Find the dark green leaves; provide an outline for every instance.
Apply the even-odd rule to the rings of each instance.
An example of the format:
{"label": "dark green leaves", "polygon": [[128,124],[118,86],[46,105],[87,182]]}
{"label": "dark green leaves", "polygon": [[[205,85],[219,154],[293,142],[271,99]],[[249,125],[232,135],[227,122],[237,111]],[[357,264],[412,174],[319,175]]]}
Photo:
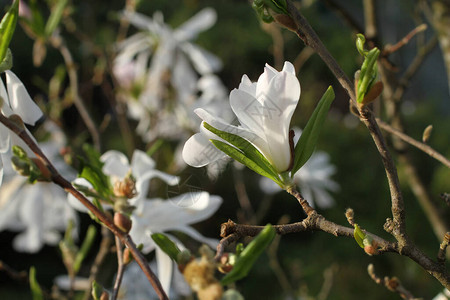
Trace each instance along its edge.
{"label": "dark green leaves", "polygon": [[15,29],[18,17],[18,12],[19,0],[15,0],[11,7],[1,20],[0,25],[0,63],[4,60],[11,40]]}
{"label": "dark green leaves", "polygon": [[253,146],[250,142],[243,138],[234,134],[219,130],[204,122],[203,126],[210,131],[229,143],[228,144],[218,140],[211,140],[215,147],[234,159],[261,175],[270,178],[278,184],[283,185],[279,178],[278,173],[266,158],[261,154],[257,148]]}
{"label": "dark green leaves", "polygon": [[300,138],[295,148],[294,165],[291,171],[292,176],[306,163],[311,156],[316,146],[321,129],[331,104],[334,99],[335,95],[332,87],[330,86],[324,94],[318,104],[307,124],[304,129]]}
{"label": "dark green leaves", "polygon": [[268,223],[264,228],[247,246],[240,254],[237,258],[232,270],[226,275],[224,277],[221,281],[222,285],[227,285],[232,283],[246,276],[253,266],[256,261],[263,252],[269,246],[276,234],[275,229]]}
{"label": "dark green leaves", "polygon": [[181,251],[176,245],[176,244],[169,239],[166,235],[160,233],[156,233],[151,235],[151,237],[156,244],[158,245],[161,250],[167,254],[170,258],[176,262],[177,262],[178,258],[178,256]]}
{"label": "dark green leaves", "polygon": [[287,6],[286,0],[254,0],[252,4],[253,9],[254,9],[262,21],[267,22],[265,23],[270,23],[274,20],[271,14],[271,13],[288,15]]}

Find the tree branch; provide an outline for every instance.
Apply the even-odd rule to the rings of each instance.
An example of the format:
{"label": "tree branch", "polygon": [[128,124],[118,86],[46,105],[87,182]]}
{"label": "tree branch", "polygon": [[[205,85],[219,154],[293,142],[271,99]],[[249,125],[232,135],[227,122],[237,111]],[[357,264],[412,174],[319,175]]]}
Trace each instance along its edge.
{"label": "tree branch", "polygon": [[2,114],[0,114],[0,122],[20,137],[44,164],[52,174],[51,180],[76,198],[100,220],[115,236],[119,238],[121,242],[127,246],[149,281],[152,285],[160,299],[168,299],[158,279],[149,267],[148,263],[140,251],[139,251],[129,235],[119,229],[107,215],[102,212],[90,201],[81,193],[73,187],[71,183],[62,177],[50,161],[30,136],[25,129],[20,127],[6,117]]}

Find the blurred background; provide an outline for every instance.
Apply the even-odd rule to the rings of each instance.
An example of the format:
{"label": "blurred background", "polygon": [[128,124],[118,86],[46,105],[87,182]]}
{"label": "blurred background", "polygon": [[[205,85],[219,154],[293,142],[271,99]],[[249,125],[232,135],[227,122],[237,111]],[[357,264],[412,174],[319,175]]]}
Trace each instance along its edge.
{"label": "blurred background", "polygon": [[[291,125],[304,127],[318,100],[330,84],[335,90],[336,96],[316,149],[329,154],[329,163],[335,166],[335,171],[330,178],[340,186],[330,193],[335,202],[327,208],[316,207],[327,219],[346,225],[345,210],[350,207],[354,209],[356,222],[369,231],[387,239],[393,239],[382,229],[386,218],[391,217],[389,190],[380,157],[366,128],[349,111],[348,97],[320,58],[309,51],[295,34],[272,24],[262,24],[247,1],[154,0],[137,2],[136,11],[151,17],[156,11],[161,11],[167,24],[175,29],[205,7],[213,7],[217,13],[217,21],[211,28],[200,33],[193,42],[220,58],[224,66],[216,73],[229,91],[237,87],[243,74],[256,81],[266,62],[280,70],[285,60],[295,63],[302,90],[301,98]],[[367,274],[367,265],[373,263],[378,276],[397,276],[416,297],[431,299],[442,290],[442,286],[411,260],[390,253],[368,257],[353,239],[339,238],[320,232],[307,232],[278,237],[267,252],[260,258],[248,276],[235,285],[246,299],[399,299],[398,295],[374,283]],[[124,9],[124,1],[81,1],[72,2],[71,24],[65,23],[61,30],[77,65],[80,93],[96,124],[106,124],[101,136],[103,150],[115,149],[126,152],[127,148],[118,132],[117,121],[111,111],[111,94],[115,86],[107,71],[97,71],[111,58],[119,27],[118,13]],[[261,188],[260,176],[247,169],[241,169],[229,164],[216,178],[210,179],[205,168],[175,167],[173,163],[177,143],[165,138],[152,155],[160,170],[192,180],[202,189],[222,197],[223,204],[213,217],[194,226],[205,236],[219,238],[220,224],[230,219],[240,223],[255,222],[259,225],[297,222],[305,217],[296,200],[286,193],[265,194]],[[433,132],[428,144],[445,156],[450,157],[450,105],[448,79],[441,49],[437,44],[427,56],[408,86],[399,106],[407,133],[419,141],[426,126],[433,124]],[[59,54],[49,46],[42,66],[33,66],[32,41],[18,25],[10,48],[14,55],[14,72],[22,79],[30,94],[70,138],[69,142],[75,151],[91,138],[72,103],[61,102],[59,106],[48,98],[49,82],[63,61]],[[340,6],[362,27],[364,23],[362,1],[299,1],[301,11],[350,78],[362,63],[355,47],[356,33],[330,3]],[[422,22],[430,26],[389,58],[400,76],[408,68],[424,40],[430,40],[436,33],[428,18],[415,2],[386,0],[378,2],[379,41],[384,45],[396,43]],[[38,271],[38,281],[50,290],[54,276],[66,273],[58,248],[46,246],[34,254],[17,253],[11,246],[16,233],[3,230],[0,234],[0,259],[16,270],[27,270],[33,264]],[[421,249],[432,258],[436,257],[440,241],[435,235],[429,221],[411,188],[409,174],[395,152],[406,207],[408,232]],[[450,191],[450,170],[419,150],[409,147],[408,152],[433,203],[448,225],[449,209],[439,195]],[[0,299],[30,299],[28,285],[0,271]],[[105,283],[112,279],[116,268],[115,258],[112,253],[102,268]],[[153,182],[151,192],[154,196],[167,197],[167,187]],[[374,109],[381,119],[387,120],[383,101],[376,101]],[[80,215],[80,233],[82,237],[91,219],[85,215]],[[148,150],[155,142],[145,143],[135,135],[136,148]],[[187,247],[198,248],[199,243],[179,235]],[[82,272],[88,273],[89,262],[95,258],[96,243]],[[136,32],[136,27],[130,26],[128,36]],[[131,128],[136,127],[138,122],[131,120]],[[45,12],[46,5],[37,1]],[[107,114],[112,120],[104,121]]]}

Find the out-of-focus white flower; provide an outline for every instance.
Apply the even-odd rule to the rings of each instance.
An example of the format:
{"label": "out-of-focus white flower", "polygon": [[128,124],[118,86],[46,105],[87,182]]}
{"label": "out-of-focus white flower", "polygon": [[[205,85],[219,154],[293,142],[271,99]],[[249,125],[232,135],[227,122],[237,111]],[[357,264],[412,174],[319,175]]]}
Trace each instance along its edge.
{"label": "out-of-focus white flower", "polygon": [[449,300],[450,298],[450,291],[448,289],[444,289],[444,291],[435,296],[432,300]]}
{"label": "out-of-focus white flower", "polygon": [[[129,233],[136,244],[143,244],[142,252],[147,253],[155,250],[158,267],[158,276],[165,290],[169,290],[172,274],[173,264],[170,258],[158,248],[151,238],[151,234],[174,231],[182,232],[203,243],[213,246],[217,245],[217,240],[204,237],[190,225],[208,218],[216,211],[222,202],[220,197],[210,195],[206,192],[194,192],[180,195],[166,200],[160,199],[148,199],[147,195],[150,179],[157,177],[171,185],[178,184],[179,178],[156,170],[154,161],[144,152],[135,149],[130,165],[125,155],[117,151],[109,151],[102,155],[100,160],[104,162],[103,172],[111,178],[113,185],[116,180],[122,180],[131,172],[136,181],[137,196],[129,200],[130,204],[136,207],[131,214],[132,226]],[[79,210],[86,212],[85,208],[77,204],[76,199],[69,195],[69,201]]]}
{"label": "out-of-focus white flower", "polygon": [[[156,249],[156,257],[158,268],[158,277],[166,292],[169,291],[173,269],[173,262],[153,241],[150,237],[152,233],[158,233],[174,231],[182,232],[195,239],[212,247],[216,247],[218,240],[204,237],[190,225],[204,220],[208,218],[218,209],[222,202],[221,197],[210,195],[206,192],[194,192],[180,195],[167,200],[157,199],[149,199],[144,202],[144,207],[142,211],[131,215],[133,225],[129,234],[137,244],[143,244],[143,253],[148,253]],[[181,203],[185,204],[187,201],[191,205],[176,205]],[[171,239],[178,241],[172,235]]]}
{"label": "out-of-focus white flower", "polygon": [[[339,191],[339,184],[332,180],[331,178],[336,172],[336,167],[330,163],[330,158],[328,154],[322,151],[316,151],[307,162],[294,176],[293,181],[299,188],[302,195],[313,207],[316,205],[323,210],[331,207],[335,204],[333,197],[329,193]],[[263,176],[260,180],[260,186],[263,191],[268,194],[272,194],[282,190],[278,185],[271,180]]]}
{"label": "out-of-focus white flower", "polygon": [[[148,300],[159,299],[156,293],[149,283],[147,278],[140,268],[137,263],[133,262],[125,269],[121,287],[119,291],[118,299],[123,300],[133,299],[136,300]],[[175,265],[173,267],[173,275],[169,293],[171,299],[178,299],[179,296],[188,296],[193,292],[185,281],[183,276]],[[158,271],[156,264],[154,262],[150,264],[151,269]]]}
{"label": "out-of-focus white flower", "polygon": [[[66,200],[66,193],[59,187],[52,183],[40,182],[33,184],[29,184],[26,177],[18,175],[12,168],[10,161],[10,154],[8,153],[3,156],[9,158],[5,160],[5,181],[0,188],[0,230],[8,230],[22,232],[13,239],[13,246],[17,251],[34,253],[40,250],[44,244],[53,245],[57,245],[61,238],[60,232],[66,229],[69,220],[77,221],[77,217],[74,210],[68,204]],[[53,123],[46,123],[44,125],[51,134],[50,140],[39,144],[41,148],[62,175],[67,178],[73,178],[75,174],[64,162],[59,153],[60,148],[65,145],[64,135],[57,128]],[[31,155],[33,155],[31,151],[21,140],[16,143]]]}
{"label": "out-of-focus white flower", "polygon": [[[6,89],[2,79],[0,79],[0,111],[4,116],[8,117],[14,114],[19,115],[25,124],[33,125],[43,116],[42,112],[29,95],[25,87],[18,77],[10,70],[5,71],[6,81]],[[11,131],[0,122],[0,154],[8,152],[11,144],[11,139],[16,140],[20,139],[14,134],[11,135]],[[0,185],[2,181],[3,167],[1,156],[0,159]]]}
{"label": "out-of-focus white flower", "polygon": [[[151,18],[138,13],[125,12],[123,17],[142,31],[128,38],[118,45],[118,53],[113,65],[113,71],[121,88],[120,95],[127,103],[129,116],[139,121],[136,131],[147,141],[151,141],[158,137],[168,138],[173,140],[185,138],[186,132],[193,130],[192,123],[191,113],[196,106],[198,92],[202,92],[205,87],[197,83],[199,75],[203,77],[208,77],[222,67],[219,59],[205,50],[191,43],[199,33],[211,27],[216,22],[216,12],[210,8],[205,8],[178,28],[174,30],[164,23],[162,13],[157,13]],[[218,92],[222,89],[209,90],[210,93]]]}
{"label": "out-of-focus white flower", "polygon": [[[143,202],[146,198],[148,192],[150,179],[159,178],[170,185],[176,185],[179,181],[179,177],[165,173],[155,169],[155,162],[144,152],[139,150],[135,150],[132,157],[131,164],[123,153],[113,150],[111,150],[104,153],[99,159],[104,163],[103,172],[110,177],[112,186],[118,181],[122,181],[130,172],[136,181],[136,189],[137,195],[129,200],[129,204],[135,206],[139,212],[143,209]],[[87,212],[87,209],[75,198],[69,193],[68,199],[72,206],[78,210],[83,212]],[[75,183],[91,187],[88,181],[82,178],[76,178]]]}
{"label": "out-of-focus white flower", "polygon": [[244,74],[238,89],[234,89],[230,94],[230,105],[242,126],[234,126],[200,108],[194,111],[203,121],[199,133],[191,137],[185,144],[183,151],[183,159],[190,165],[196,167],[204,166],[225,156],[221,151],[211,146],[210,139],[221,139],[204,127],[204,122],[217,129],[240,136],[252,143],[265,157],[279,173],[286,172],[290,164],[292,156],[289,141],[289,130],[290,122],[300,96],[300,85],[295,73],[294,67],[290,62],[285,62],[283,69],[280,73],[268,64],[256,83],[252,83],[248,77]]}

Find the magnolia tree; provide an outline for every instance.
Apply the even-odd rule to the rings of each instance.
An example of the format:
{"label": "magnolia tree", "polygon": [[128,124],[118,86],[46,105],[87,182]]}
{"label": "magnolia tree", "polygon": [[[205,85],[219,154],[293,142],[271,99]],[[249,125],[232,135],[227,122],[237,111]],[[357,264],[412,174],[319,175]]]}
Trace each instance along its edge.
{"label": "magnolia tree", "polygon": [[[413,39],[424,39],[425,24],[419,25],[393,45],[382,44],[375,0],[363,0],[365,26],[360,26],[349,8],[337,1],[323,1],[340,14],[357,34],[353,36],[359,67],[353,74],[346,74],[302,14],[303,7],[313,5],[310,1],[256,0],[251,4],[255,12],[246,17],[259,19],[261,28],[273,36],[274,67],[269,63],[260,66],[259,76],[241,74],[241,81],[229,92],[218,73],[224,67],[221,58],[194,43],[198,36],[216,23],[218,16],[213,8],[204,8],[176,28],[166,24],[162,12],[156,12],[151,16],[137,12],[138,1],[127,1],[122,11],[114,11],[116,42],[105,47],[79,30],[73,16],[79,5],[66,0],[48,2],[46,7],[32,0],[28,2],[16,0],[9,7],[0,24],[0,69],[7,81],[0,81],[0,144],[2,185],[0,189],[0,230],[17,232],[11,246],[22,255],[39,252],[45,245],[57,248],[67,273],[52,278],[53,288],[39,283],[39,274],[46,271],[31,265],[24,273],[14,268],[14,261],[0,261],[0,269],[13,279],[28,283],[33,299],[162,299],[192,297],[200,299],[242,299],[240,280],[264,263],[258,257],[269,254],[269,263],[284,290],[277,299],[309,299],[310,292],[291,286],[274,253],[282,235],[321,231],[335,237],[351,237],[343,242],[362,248],[358,255],[375,257],[367,268],[372,289],[387,289],[405,300],[432,294],[437,299],[449,298],[450,276],[448,265],[450,235],[448,224],[448,191],[442,190],[440,207],[447,212],[440,213],[419,176],[421,171],[406,151],[407,146],[415,147],[449,169],[450,161],[429,145],[431,126],[424,131],[422,142],[405,134],[400,105],[409,83],[430,51],[440,44],[446,68],[450,73],[448,16],[450,4],[443,0],[420,3],[436,34],[422,45],[406,70],[400,70],[390,59]],[[337,169],[331,162],[341,159],[315,149],[335,96],[335,90],[339,90],[355,120],[360,120],[378,151],[356,156],[362,166],[371,154],[383,164],[389,196],[378,200],[369,192],[356,201],[381,202],[392,211],[385,215],[384,231],[369,232],[367,222],[350,207],[340,212],[342,219],[326,218],[322,212],[337,204],[333,198],[344,187],[333,179]],[[11,43],[19,25],[34,43],[32,49],[24,49],[36,67],[43,66],[53,57],[63,60],[46,86],[45,98],[35,102],[20,79],[13,73],[18,57]],[[293,116],[300,108],[301,92],[311,94],[307,86],[301,87],[298,75],[303,62],[315,52],[335,78],[322,91],[301,129],[294,125]],[[261,224],[268,212],[267,203],[254,211],[246,188],[254,176],[261,194],[271,199],[284,190],[295,203],[300,217],[294,224],[283,220],[277,225]],[[79,46],[66,42],[73,35],[96,60],[90,84],[103,87],[101,93],[110,100],[99,122],[87,107],[75,54]],[[407,181],[420,203],[436,237],[435,253],[427,253],[410,236],[402,180]],[[436,281],[433,291],[421,291],[401,281],[402,273],[381,277],[376,273],[377,258],[386,255],[405,258],[400,263],[416,265]],[[236,223],[230,219],[220,226],[220,237],[206,237],[193,224],[209,219],[234,199],[238,198],[243,213]],[[285,36],[298,38],[306,46],[294,61],[284,60],[283,49]],[[236,194],[222,193],[214,186],[232,168]],[[74,106],[84,125],[75,129],[64,126],[64,112]],[[331,298],[332,280],[328,275],[316,299]],[[198,181],[180,174],[196,174],[195,168],[205,168],[207,173]],[[111,253],[117,258],[113,268],[102,268]],[[400,163],[407,171],[403,178],[396,172]],[[352,143],[352,151],[367,152]],[[253,291],[252,299],[265,297]]]}

